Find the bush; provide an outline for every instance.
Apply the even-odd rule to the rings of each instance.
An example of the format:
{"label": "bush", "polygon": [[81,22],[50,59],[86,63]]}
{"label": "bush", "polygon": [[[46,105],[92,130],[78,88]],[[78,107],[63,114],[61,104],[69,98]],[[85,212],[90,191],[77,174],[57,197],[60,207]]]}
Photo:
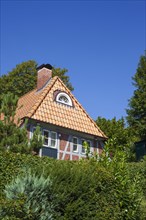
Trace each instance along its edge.
{"label": "bush", "polygon": [[41,158],[37,156],[25,155],[17,153],[17,154],[9,152],[1,152],[0,150],[0,199],[4,196],[4,192],[5,186],[6,185],[12,181],[18,175],[23,173],[30,168],[32,168],[33,171],[37,173],[42,173],[45,168],[45,165],[50,163],[53,160],[45,157]]}
{"label": "bush", "polygon": [[[10,217],[14,217],[14,216],[19,219],[31,219],[29,220],[35,219],[33,220],[38,219],[42,220],[46,219],[51,220],[52,218],[52,214],[54,209],[53,200],[54,195],[52,193],[52,183],[49,177],[45,178],[41,175],[40,177],[35,175],[36,174],[32,174],[30,170],[24,174],[17,177],[10,183],[5,187],[5,191],[6,199],[4,203],[5,204],[2,204],[1,214],[0,212],[2,218]],[[10,206],[8,205],[11,204]]]}
{"label": "bush", "polygon": [[[54,183],[54,192],[58,195],[56,203],[57,204],[56,213],[56,219],[66,219],[70,220],[72,219],[77,220],[84,219],[110,219],[111,216],[113,219],[117,219],[118,211],[115,209],[116,203],[114,196],[114,189],[113,184],[114,180],[112,175],[102,167],[98,167],[95,162],[86,161],[74,162],[63,161],[63,162],[56,164],[56,170],[54,166],[54,172],[50,173]],[[103,215],[107,217],[103,218]]]}
{"label": "bush", "polygon": [[139,174],[140,176],[140,185],[138,189],[136,190],[142,191],[142,196],[141,209],[141,213],[140,215],[142,220],[145,219],[146,219],[146,159],[145,159],[142,161],[133,163],[129,163],[129,168],[131,176],[131,182],[134,179],[136,174]]}
{"label": "bush", "polygon": [[54,192],[58,194],[57,200],[55,203],[59,206],[56,209],[58,215],[55,219],[100,219],[98,220],[107,219],[117,219],[121,220],[126,219],[132,220],[133,219],[139,219],[141,193],[137,189],[139,185],[139,175],[133,181],[130,177],[130,172],[128,171],[126,163],[124,161],[124,157],[122,160],[122,155],[119,155],[119,158],[115,159],[111,162],[108,161],[108,164],[105,168],[105,164],[103,161],[99,163],[93,159],[89,160],[84,160],[77,162],[62,161],[58,161],[54,166],[53,171],[50,175],[53,180]]}
{"label": "bush", "polygon": [[[49,175],[51,181],[51,186],[48,184],[45,189],[41,191],[41,193],[46,192],[49,199],[53,194],[51,202],[55,208],[55,212],[52,213],[52,219],[57,220],[79,220],[83,219],[88,220],[88,219],[95,220],[136,220],[140,219],[141,214],[140,205],[140,201],[141,195],[139,189],[139,175],[132,177],[130,168],[127,167],[123,155],[118,155],[111,161],[103,158],[98,163],[95,159],[75,161],[63,161],[55,160],[45,157],[40,158],[37,156],[14,154],[6,152],[0,155],[1,165],[1,177],[2,181],[0,184],[0,189],[2,193],[2,204],[5,205],[6,209],[2,208],[3,213],[7,209],[7,219],[20,219],[17,217],[21,215],[21,219],[33,219],[28,216],[24,207],[27,203],[28,196],[24,193],[18,196],[16,201],[13,197],[10,201],[4,191],[9,189],[9,187],[12,189],[18,180],[22,183],[22,179],[17,180],[17,175],[20,177],[24,176],[28,167],[31,169],[32,177],[31,181],[35,178],[38,182],[41,175],[44,180],[47,180]],[[35,185],[31,192],[38,191],[37,185]],[[35,201],[35,192],[31,198],[33,203]],[[46,203],[42,200],[42,205],[46,205]],[[12,210],[10,217],[9,210]],[[40,220],[42,216],[36,218]],[[50,201],[51,200],[48,199],[48,206]],[[44,217],[44,220],[49,219]],[[16,215],[17,211],[19,215]],[[35,172],[35,177],[33,176]]]}

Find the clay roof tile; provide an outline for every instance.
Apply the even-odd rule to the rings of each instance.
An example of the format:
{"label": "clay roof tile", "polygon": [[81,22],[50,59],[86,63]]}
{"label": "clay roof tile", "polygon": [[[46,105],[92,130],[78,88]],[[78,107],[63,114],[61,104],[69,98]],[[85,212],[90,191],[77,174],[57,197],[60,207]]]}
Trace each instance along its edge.
{"label": "clay roof tile", "polygon": [[[82,106],[68,89],[60,79],[56,76],[51,79],[49,84],[42,90],[38,92],[37,92],[36,88],[20,98],[18,104],[17,112],[16,115],[16,119],[21,118],[21,119],[26,118],[30,118],[44,122],[49,123],[63,127],[81,132],[85,132],[85,133],[104,138],[106,138],[105,134],[104,134],[83,108]],[[57,103],[57,102],[53,100],[54,93],[57,89],[66,93],[69,95],[73,103],[73,107],[65,105],[61,103]],[[22,105],[23,105],[20,109],[18,108]]]}

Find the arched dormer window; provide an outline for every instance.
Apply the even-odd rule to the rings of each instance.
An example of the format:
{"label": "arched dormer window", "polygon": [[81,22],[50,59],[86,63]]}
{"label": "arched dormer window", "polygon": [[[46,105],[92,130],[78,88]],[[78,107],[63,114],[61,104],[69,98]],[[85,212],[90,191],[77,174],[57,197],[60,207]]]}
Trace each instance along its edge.
{"label": "arched dormer window", "polygon": [[67,94],[64,92],[59,92],[56,96],[56,101],[63,104],[71,106],[73,106],[72,101],[68,94]]}

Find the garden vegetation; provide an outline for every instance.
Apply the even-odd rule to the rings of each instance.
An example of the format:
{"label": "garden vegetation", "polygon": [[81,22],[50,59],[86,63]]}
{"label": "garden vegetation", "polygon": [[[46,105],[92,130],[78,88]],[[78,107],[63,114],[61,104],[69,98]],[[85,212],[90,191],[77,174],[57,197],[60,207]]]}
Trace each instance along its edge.
{"label": "garden vegetation", "polygon": [[0,159],[1,162],[0,167],[0,201],[1,199],[0,215],[3,220],[15,220],[21,219],[27,220],[36,219],[45,220],[49,219],[74,220],[92,219],[107,220],[113,219],[117,220],[121,220],[125,219],[130,220],[144,220],[146,217],[145,207],[146,197],[146,160],[138,163],[126,163],[124,154],[118,153],[115,156],[112,161],[107,157],[103,155],[99,161],[95,158],[77,161],[62,161],[56,160],[46,157],[41,157],[9,152],[0,152]]}
{"label": "garden vegetation", "polygon": [[[129,126],[125,128],[125,122],[123,118],[116,120],[116,118],[109,120],[99,117],[97,118],[96,122],[107,135],[109,138],[105,145],[104,151],[101,156],[97,155],[90,156],[90,149],[86,145],[86,158],[78,161],[64,161],[56,160],[46,157],[39,157],[38,153],[43,143],[38,126],[30,142],[28,142],[26,129],[27,121],[24,127],[20,129],[15,123],[14,118],[18,101],[18,97],[33,88],[36,77],[36,62],[32,61],[26,62],[16,66],[16,68],[6,76],[0,77],[0,85],[5,85],[8,91],[3,91],[3,86],[0,86],[1,90],[0,99],[0,113],[3,118],[0,122],[0,219],[5,220],[146,220],[146,158],[139,162],[135,162],[134,142],[146,138],[146,101],[145,97],[146,93],[146,56],[141,56],[136,74],[133,78],[136,89],[132,97],[129,101],[129,106],[127,120]],[[69,77],[65,75],[67,70],[58,68],[54,70],[54,75],[57,74],[63,78],[67,86],[73,91],[73,88],[69,81]],[[29,82],[25,92],[24,90],[23,81],[26,75]],[[14,80],[17,76],[19,80]],[[18,82],[14,83],[12,88],[12,82]]]}

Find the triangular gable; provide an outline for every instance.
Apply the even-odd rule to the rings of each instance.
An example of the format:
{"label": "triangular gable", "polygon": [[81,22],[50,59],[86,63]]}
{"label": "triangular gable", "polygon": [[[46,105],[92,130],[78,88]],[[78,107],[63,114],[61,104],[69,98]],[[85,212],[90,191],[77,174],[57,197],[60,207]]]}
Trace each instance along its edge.
{"label": "triangular gable", "polygon": [[[38,92],[34,90],[27,95],[23,97],[20,99],[20,103],[21,103],[26,100],[27,100],[29,109],[29,110],[24,112],[27,114],[23,114],[23,118],[28,117],[26,118],[31,118],[38,121],[51,124],[69,129],[85,133],[104,138],[106,138],[105,134],[104,134],[86,112],[81,105],[64,84],[60,79],[59,77],[53,77],[50,81],[50,82],[42,91]],[[60,103],[57,103],[54,99],[54,91],[59,90],[68,94],[72,100],[73,102],[73,107],[68,106]],[[23,106],[21,111],[24,113],[23,108],[27,109],[27,106]],[[28,100],[30,97],[31,101],[33,98],[33,104],[32,102]],[[21,114],[16,113],[20,116]]]}

